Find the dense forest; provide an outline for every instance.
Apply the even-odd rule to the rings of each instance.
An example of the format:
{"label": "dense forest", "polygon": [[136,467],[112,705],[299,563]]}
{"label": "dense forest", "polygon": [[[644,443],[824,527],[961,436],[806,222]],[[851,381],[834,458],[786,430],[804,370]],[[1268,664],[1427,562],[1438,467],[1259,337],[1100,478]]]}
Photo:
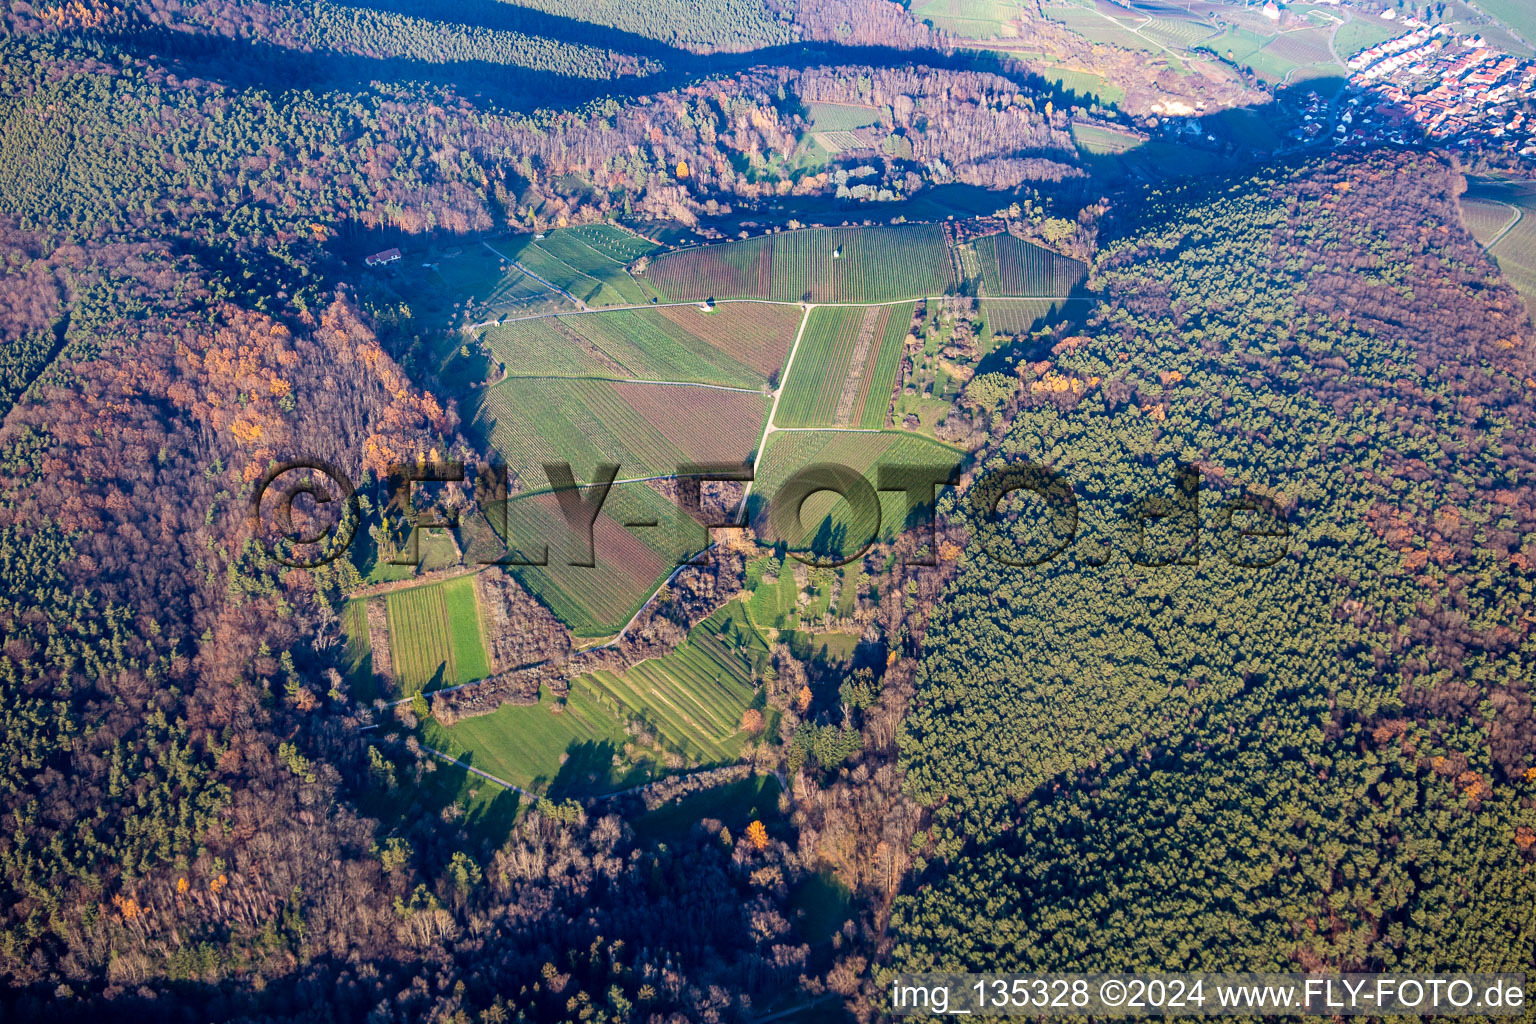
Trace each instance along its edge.
{"label": "dense forest", "polygon": [[1532,331],[1518,300],[1456,220],[1454,169],[1433,156],[1349,156],[1154,192],[1119,208],[1102,231],[1093,282],[1106,296],[1086,330],[1021,368],[1016,410],[979,471],[983,479],[1008,467],[1044,466],[1068,482],[1080,516],[1074,538],[1059,518],[1063,494],[956,506],[975,531],[954,583],[935,609],[900,750],[909,794],[930,809],[914,886],[893,908],[894,967],[1021,970],[1492,970],[1536,958],[1536,730],[1529,686],[1535,653],[1529,616],[1536,467],[1532,462]]}

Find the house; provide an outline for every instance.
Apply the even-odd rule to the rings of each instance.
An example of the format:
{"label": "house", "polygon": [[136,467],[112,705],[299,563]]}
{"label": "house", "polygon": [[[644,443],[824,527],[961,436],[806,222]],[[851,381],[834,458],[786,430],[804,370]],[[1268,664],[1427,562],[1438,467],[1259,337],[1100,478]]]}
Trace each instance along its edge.
{"label": "house", "polygon": [[389,248],[366,257],[365,262],[370,267],[383,266],[400,260],[402,256],[401,251],[397,248]]}

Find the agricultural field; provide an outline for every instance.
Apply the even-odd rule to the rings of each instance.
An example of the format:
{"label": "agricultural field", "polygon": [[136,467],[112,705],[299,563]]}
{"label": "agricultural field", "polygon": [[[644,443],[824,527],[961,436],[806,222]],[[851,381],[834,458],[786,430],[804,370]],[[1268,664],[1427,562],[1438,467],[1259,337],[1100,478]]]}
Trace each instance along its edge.
{"label": "agricultural field", "polygon": [[887,409],[913,313],[911,306],[904,305],[819,307],[812,310],[776,412],[776,427],[813,427],[818,426],[880,428],[886,425]]}
{"label": "agricultural field", "polygon": [[769,374],[781,367],[799,324],[799,308],[755,304],[720,303],[708,314],[691,305],[587,313],[514,322],[489,328],[483,336],[485,346],[511,376],[599,377],[708,383],[747,388],[765,387]]}
{"label": "agricultural field", "polygon": [[655,246],[636,236],[609,225],[589,225],[584,227],[553,230],[542,236],[517,235],[480,247],[502,261],[507,273],[516,273],[513,261],[555,287],[569,293],[578,303],[593,306],[605,306],[647,303],[657,297],[656,290],[641,278],[634,277],[626,269],[627,262],[654,250]]}
{"label": "agricultural field", "polygon": [[982,302],[983,320],[993,335],[1010,337],[1030,334],[1034,331],[1068,317],[1085,313],[1092,301],[1087,299],[1047,300],[1025,300],[987,299]]}
{"label": "agricultural field", "polygon": [[975,245],[982,267],[984,293],[998,296],[1065,297],[1086,277],[1087,268],[1084,264],[1058,255],[1042,247],[1006,234],[996,234],[979,239]]}
{"label": "agricultural field", "polygon": [[[1536,184],[1502,179],[1483,178],[1469,180],[1468,190],[1461,200],[1463,215],[1474,235],[1486,247],[1489,254],[1536,314]],[[1504,219],[1495,224],[1502,207]]]}
{"label": "agricultural field", "polygon": [[855,471],[877,485],[881,467],[932,467],[936,472],[957,466],[966,456],[960,450],[914,434],[899,431],[865,432],[806,431],[774,433],[760,463],[748,510],[753,528],[770,543],[782,541],[792,550],[846,555],[861,548],[873,535],[886,540],[904,527],[911,512],[903,492],[879,492],[878,525],[872,509],[854,509],[846,500],[832,492],[822,492],[807,498],[800,511],[800,531],[793,536],[775,536],[767,517],[776,495],[791,475],[808,464],[832,464]]}
{"label": "agricultural field", "polygon": [[[740,601],[731,601],[696,626],[683,643],[663,657],[646,660],[620,673],[602,671],[577,677],[563,702],[544,694],[536,705],[505,705],[489,715],[467,718],[447,728],[433,721],[422,728],[423,742],[519,787],[556,798],[593,795],[641,784],[662,775],[661,753],[672,750],[701,765],[735,762],[748,735],[741,730],[742,713],[757,699],[754,690],[768,664],[768,645],[752,626]],[[630,722],[641,724],[651,735],[653,745],[631,736]]]}
{"label": "agricultural field", "polygon": [[464,323],[477,323],[506,316],[530,315],[572,308],[569,300],[480,245],[465,245],[433,254],[421,268],[405,265],[401,271],[411,278],[414,290],[421,296],[424,305],[450,313],[453,318]]}
{"label": "agricultural field", "polygon": [[783,302],[873,303],[943,294],[956,286],[942,228],[934,224],[905,225],[855,228],[811,228],[667,253],[655,259],[647,273],[653,284],[674,301],[695,301],[711,298],[767,298]]}
{"label": "agricultural field", "polygon": [[715,462],[746,463],[754,455],[770,399],[763,393],[673,385],[558,378],[511,378],[487,390],[472,423],[521,479],[525,490],[538,490],[546,486],[541,467],[546,462],[569,462],[579,479],[589,479],[598,463],[618,464],[620,480],[672,475],[681,463]]}
{"label": "agricultural field", "polygon": [[[705,530],[687,517],[678,506],[644,483],[617,483],[612,487],[593,525],[591,549],[584,538],[574,536],[551,493],[517,497],[486,509],[494,531],[505,538],[506,556],[497,551],[490,556],[532,561],[547,559],[547,565],[506,565],[523,586],[542,601],[580,637],[607,637],[622,627],[681,560],[704,548]],[[590,559],[592,566],[569,564]]]}
{"label": "agricultural field", "polygon": [[451,580],[391,592],[384,597],[389,625],[389,642],[397,689],[401,697],[480,679],[491,673],[483,637],[472,576],[462,576]]}
{"label": "agricultural field", "polygon": [[815,131],[822,132],[848,131],[878,123],[880,115],[876,108],[849,104],[827,103],[812,103],[807,105],[807,114]]}
{"label": "agricultural field", "polygon": [[490,714],[463,719],[448,728],[433,720],[422,726],[423,743],[528,791],[558,799],[597,794],[651,781],[658,773],[656,764],[644,758],[614,766],[613,755],[620,753],[628,740],[622,719],[590,695],[574,688],[564,701],[557,701],[544,694],[536,705],[505,704]]}

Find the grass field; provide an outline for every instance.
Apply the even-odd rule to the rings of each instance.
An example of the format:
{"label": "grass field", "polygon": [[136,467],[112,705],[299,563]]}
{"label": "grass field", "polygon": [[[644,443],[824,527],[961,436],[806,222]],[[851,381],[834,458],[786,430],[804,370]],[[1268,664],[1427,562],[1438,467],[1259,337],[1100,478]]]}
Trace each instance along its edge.
{"label": "grass field", "polygon": [[524,315],[571,308],[569,302],[557,292],[507,263],[481,245],[466,245],[431,256],[428,267],[418,268],[406,266],[403,271],[415,278],[424,295],[431,304],[455,310],[468,324],[510,315]]}
{"label": "grass field", "polygon": [[982,265],[983,285],[986,294],[1005,296],[1067,296],[1088,272],[1084,264],[1058,255],[1042,247],[1006,234],[996,234],[979,239],[974,245]]}
{"label": "grass field", "polygon": [[464,576],[444,582],[394,591],[385,596],[388,617],[391,654],[399,696],[404,696],[483,678],[490,673],[472,577]]}
{"label": "grass field", "polygon": [[1336,52],[1346,61],[1358,52],[1401,34],[1403,30],[1397,22],[1383,22],[1378,18],[1356,15],[1351,21],[1339,28],[1334,40]]}
{"label": "grass field", "polygon": [[761,560],[761,569],[752,585],[752,592],[746,606],[753,622],[760,626],[781,629],[793,629],[798,623],[798,601],[800,589],[793,572],[793,561],[768,557]]}
{"label": "grass field", "polygon": [[504,705],[490,714],[467,718],[447,728],[434,721],[423,726],[422,736],[426,745],[450,754],[486,772],[529,791],[558,798],[587,795],[644,783],[657,776],[656,765],[646,760],[614,766],[613,759],[628,739],[621,718],[589,695],[574,690],[563,703],[544,696],[537,705]]}
{"label": "grass field", "polygon": [[1476,7],[1483,13],[1495,19],[1514,32],[1528,44],[1536,45],[1536,7],[1527,0],[1475,0]]}
{"label": "grass field", "polygon": [[776,413],[776,427],[824,426],[877,428],[885,426],[887,408],[914,310],[903,304],[865,307],[818,307],[812,310]]}
{"label": "grass field", "polygon": [[711,298],[767,298],[785,302],[880,302],[937,295],[953,289],[956,284],[941,227],[934,224],[853,228],[812,228],[683,250],[658,256],[647,273],[654,285],[675,301],[695,301]]}
{"label": "grass field", "polygon": [[645,244],[642,240],[612,227],[603,232],[596,227],[552,230],[541,238],[518,236],[492,245],[495,250],[525,266],[535,274],[570,293],[581,302],[596,306],[647,303],[658,294],[644,277],[635,278],[626,271],[623,255]]}
{"label": "grass field", "polygon": [[664,657],[643,661],[620,673],[601,671],[576,678],[564,703],[545,697],[536,706],[505,705],[492,714],[470,718],[448,727],[430,722],[422,731],[426,743],[524,789],[557,797],[595,794],[648,782],[661,772],[654,758],[633,747],[626,756],[627,723],[643,724],[662,748],[677,752],[702,765],[735,761],[747,736],[740,728],[741,715],[754,701],[754,687],[767,665],[768,645],[750,624],[741,601],[730,602],[697,625],[682,644]]}
{"label": "grass field", "polygon": [[856,509],[834,492],[820,492],[809,497],[800,508],[800,530],[796,535],[776,536],[768,522],[768,513],[776,496],[790,476],[806,465],[829,464],[847,468],[864,476],[873,488],[881,485],[880,468],[930,467],[939,475],[963,461],[964,453],[915,434],[897,431],[866,433],[809,431],[773,434],[759,466],[749,511],[755,530],[769,542],[783,541],[790,550],[846,555],[861,548],[872,536],[887,538],[905,527],[911,513],[904,492],[879,491],[878,525],[873,508]]}
{"label": "grass field", "polygon": [[1536,313],[1536,183],[1488,178],[1473,178],[1460,201],[1464,219],[1477,240],[1486,246],[1520,213],[1520,219],[1487,250],[1504,274],[1525,299],[1528,306]]}

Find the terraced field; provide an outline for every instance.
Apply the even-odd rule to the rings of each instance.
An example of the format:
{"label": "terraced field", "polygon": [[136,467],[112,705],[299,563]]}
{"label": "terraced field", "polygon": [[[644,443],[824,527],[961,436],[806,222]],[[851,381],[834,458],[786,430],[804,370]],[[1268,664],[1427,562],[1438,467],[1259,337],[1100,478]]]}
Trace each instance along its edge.
{"label": "terraced field", "polygon": [[675,301],[696,301],[708,298],[767,298],[783,302],[870,303],[936,295],[953,290],[956,284],[942,229],[933,223],[860,228],[812,228],[662,254],[646,273],[654,285]]}
{"label": "terraced field", "polygon": [[839,427],[879,428],[886,424],[886,413],[913,312],[912,307],[905,305],[824,307],[813,308],[776,413],[776,427],[834,426]]}
{"label": "terraced field", "polygon": [[472,578],[467,576],[443,582],[391,592],[385,598],[389,626],[390,648],[398,694],[405,696],[483,678],[490,673]]}
{"label": "terraced field", "polygon": [[1066,296],[1083,280],[1088,270],[1084,264],[1058,255],[1042,247],[1004,233],[981,238],[974,244],[981,261],[984,293],[991,295],[1014,296]]}

